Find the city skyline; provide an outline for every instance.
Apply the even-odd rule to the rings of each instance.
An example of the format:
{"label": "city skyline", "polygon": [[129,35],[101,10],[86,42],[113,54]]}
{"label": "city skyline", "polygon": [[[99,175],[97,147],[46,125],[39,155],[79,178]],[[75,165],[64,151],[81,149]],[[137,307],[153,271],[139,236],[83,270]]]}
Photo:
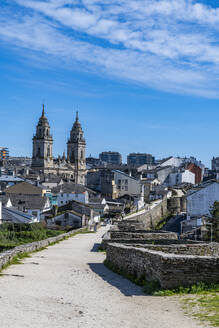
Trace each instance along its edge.
{"label": "city skyline", "polygon": [[[109,4],[104,0],[101,6],[98,1],[77,1],[73,7],[72,1],[43,1],[16,0],[10,2],[3,0],[0,5],[0,79],[2,95],[1,100],[1,115],[3,124],[1,130],[1,146],[9,147],[11,155],[31,155],[31,140],[41,109],[41,105],[44,101],[55,141],[54,148],[54,155],[62,154],[66,147],[67,137],[77,109],[84,129],[87,142],[87,155],[97,156],[101,152],[107,150],[119,151],[124,159],[129,152],[147,152],[158,158],[170,156],[194,156],[210,166],[211,157],[219,155],[217,144],[219,137],[218,123],[219,119],[218,82],[218,27],[219,17],[218,6],[212,1],[186,1],[176,2],[168,0],[162,1],[140,0],[120,3],[119,8],[114,0]],[[147,12],[143,9],[147,3]]]}

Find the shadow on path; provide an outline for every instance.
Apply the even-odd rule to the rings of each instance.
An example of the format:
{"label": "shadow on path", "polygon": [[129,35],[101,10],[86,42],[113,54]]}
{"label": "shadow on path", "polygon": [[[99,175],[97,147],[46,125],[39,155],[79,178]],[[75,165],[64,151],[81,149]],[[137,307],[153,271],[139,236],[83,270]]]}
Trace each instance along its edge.
{"label": "shadow on path", "polygon": [[128,280],[117,274],[108,269],[103,263],[88,263],[89,266],[91,270],[100,276],[104,281],[120,290],[123,295],[128,296],[146,296],[143,292],[141,287],[138,286],[134,284]]}
{"label": "shadow on path", "polygon": [[94,252],[98,252],[98,250],[101,244],[99,243],[94,243],[94,244],[91,250],[89,251]]}

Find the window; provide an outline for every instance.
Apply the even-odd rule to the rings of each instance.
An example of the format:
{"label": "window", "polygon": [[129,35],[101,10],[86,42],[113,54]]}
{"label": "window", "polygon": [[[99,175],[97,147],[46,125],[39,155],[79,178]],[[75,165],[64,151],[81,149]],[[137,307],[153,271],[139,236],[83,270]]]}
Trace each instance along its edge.
{"label": "window", "polygon": [[126,185],[125,187],[125,191],[128,191],[128,187]]}
{"label": "window", "polygon": [[36,217],[37,217],[37,211],[32,211],[32,215]]}
{"label": "window", "polygon": [[118,179],[118,184],[121,184],[121,179]]}
{"label": "window", "polygon": [[125,182],[126,186],[128,184],[128,180],[126,178]]}

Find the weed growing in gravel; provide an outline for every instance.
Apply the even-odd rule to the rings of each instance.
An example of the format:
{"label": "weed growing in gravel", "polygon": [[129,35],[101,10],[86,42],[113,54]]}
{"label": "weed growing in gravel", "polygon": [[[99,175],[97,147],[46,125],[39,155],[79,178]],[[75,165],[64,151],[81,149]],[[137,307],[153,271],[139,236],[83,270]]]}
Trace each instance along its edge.
{"label": "weed growing in gravel", "polygon": [[85,229],[80,231],[80,233],[84,234],[89,233],[95,233],[95,231],[92,231],[86,228]]}
{"label": "weed growing in gravel", "polygon": [[183,307],[185,311],[194,317],[202,322],[208,322],[214,327],[219,327],[219,293],[217,293],[205,292],[204,294],[192,295],[187,296],[182,298]]}
{"label": "weed growing in gravel", "polygon": [[201,283],[198,283],[188,287],[180,287],[173,289],[167,290],[169,289],[160,289],[159,291],[155,291],[153,294],[153,295],[158,296],[169,296],[187,294],[201,294],[211,292],[219,292],[219,284],[207,284],[203,282],[199,282]]}
{"label": "weed growing in gravel", "polygon": [[22,264],[22,259],[29,257],[31,257],[29,253],[25,252],[21,253],[20,253],[16,255],[7,263],[2,267],[0,271],[0,276],[1,274],[1,272],[11,265],[20,264]]}

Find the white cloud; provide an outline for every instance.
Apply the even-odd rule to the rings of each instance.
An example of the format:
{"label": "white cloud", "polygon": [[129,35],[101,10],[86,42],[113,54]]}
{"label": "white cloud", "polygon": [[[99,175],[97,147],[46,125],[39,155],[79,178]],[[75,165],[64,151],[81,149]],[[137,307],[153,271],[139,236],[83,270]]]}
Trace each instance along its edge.
{"label": "white cloud", "polygon": [[105,0],[52,0],[48,1],[14,0],[22,9],[26,8],[25,15],[13,14],[13,6],[8,17],[0,16],[0,38],[19,47],[23,47],[29,50],[36,51],[65,60],[69,64],[76,65],[80,64],[82,68],[90,69],[100,74],[105,74],[147,85],[152,87],[175,92],[189,93],[211,97],[218,97],[218,85],[219,51],[218,39],[219,19],[219,9],[209,7],[192,0]]}

